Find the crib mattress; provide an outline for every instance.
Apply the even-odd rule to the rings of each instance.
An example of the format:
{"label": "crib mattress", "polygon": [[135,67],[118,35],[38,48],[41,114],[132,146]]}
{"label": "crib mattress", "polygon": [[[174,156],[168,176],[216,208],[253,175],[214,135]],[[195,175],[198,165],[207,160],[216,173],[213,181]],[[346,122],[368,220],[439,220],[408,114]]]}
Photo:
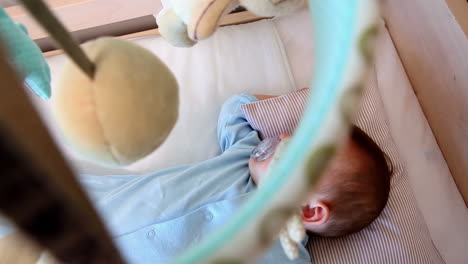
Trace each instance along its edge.
{"label": "crib mattress", "polygon": [[[249,24],[220,28],[212,38],[201,42],[191,49],[174,48],[157,36],[139,38],[132,41],[154,52],[166,63],[176,76],[180,86],[180,116],[175,128],[164,144],[155,152],[132,165],[117,169],[106,168],[92,163],[79,156],[70,149],[57,131],[48,103],[34,98],[34,101],[57,141],[77,173],[100,175],[131,173],[137,175],[170,167],[197,162],[218,155],[220,151],[216,137],[216,121],[222,102],[231,95],[244,92],[264,94],[283,94],[305,87],[309,87],[312,69],[313,49],[312,30],[309,24],[310,18],[306,10],[290,16],[271,20],[264,20]],[[404,72],[389,36],[386,32],[387,36],[382,45],[385,56],[378,56],[376,67],[377,79],[393,138],[402,158],[407,165],[411,186],[428,231],[443,260],[448,263],[457,263],[468,258],[468,253],[459,248],[468,243],[468,216],[466,210],[432,134]],[[66,58],[63,54],[47,58],[52,71],[53,90]],[[445,218],[450,214],[451,224],[447,225]],[[413,129],[408,132],[409,123]]]}

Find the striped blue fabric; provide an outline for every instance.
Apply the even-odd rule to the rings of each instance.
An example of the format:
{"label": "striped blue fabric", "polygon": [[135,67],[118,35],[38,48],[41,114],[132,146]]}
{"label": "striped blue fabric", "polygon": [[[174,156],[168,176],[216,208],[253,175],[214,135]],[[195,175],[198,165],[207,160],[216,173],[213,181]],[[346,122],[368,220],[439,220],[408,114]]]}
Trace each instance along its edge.
{"label": "striped blue fabric", "polygon": [[[313,263],[333,264],[340,263],[354,264],[369,263],[425,263],[444,263],[433,243],[426,225],[413,196],[405,166],[399,157],[396,147],[391,136],[379,93],[377,87],[376,73],[374,71],[365,90],[360,110],[354,122],[373,139],[388,156],[391,161],[394,172],[391,181],[391,189],[388,204],[378,219],[366,228],[354,234],[339,238],[332,238],[310,237],[308,247]],[[248,104],[242,107],[247,119],[254,129],[258,130],[263,137],[269,137],[283,133],[292,133],[303,111],[309,91],[303,90],[283,96]]]}
{"label": "striped blue fabric", "polygon": [[306,88],[292,93],[252,103],[241,105],[241,109],[244,113],[248,122],[252,127],[254,129],[258,131],[261,139],[277,136],[283,133],[292,134],[299,122],[306,105],[310,91],[308,88]]}
{"label": "striped blue fabric", "polygon": [[396,147],[390,134],[388,124],[377,87],[376,75],[374,71],[365,91],[360,110],[355,119],[355,124],[368,134],[390,158],[394,172],[391,181],[391,188],[388,203],[381,215],[371,225],[357,233],[342,238],[328,238],[312,237],[309,242],[309,249],[314,263],[409,263],[419,264],[436,263],[444,263],[433,243],[426,225],[413,196],[405,166],[399,157]]}

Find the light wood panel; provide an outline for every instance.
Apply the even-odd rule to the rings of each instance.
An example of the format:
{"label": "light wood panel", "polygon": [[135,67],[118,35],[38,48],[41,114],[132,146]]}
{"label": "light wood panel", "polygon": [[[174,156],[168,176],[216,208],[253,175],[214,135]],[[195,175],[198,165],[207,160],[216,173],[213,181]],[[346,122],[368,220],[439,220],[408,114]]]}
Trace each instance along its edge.
{"label": "light wood panel", "polygon": [[[46,3],[50,5],[55,7],[59,7],[72,4],[76,4],[76,3],[88,1],[89,0],[44,0]],[[20,5],[19,0],[0,0],[0,5],[5,8],[15,6]]]}
{"label": "light wood panel", "polygon": [[387,25],[416,94],[433,131],[456,183],[465,201],[468,205],[468,53],[468,41],[462,29],[444,0],[387,0],[387,5],[384,14]]}
{"label": "light wood panel", "polygon": [[[56,14],[65,25],[69,31],[74,31],[83,30],[100,26],[132,19],[153,14],[158,12],[163,8],[159,0],[69,0],[51,0],[50,5]],[[6,9],[6,12],[16,21],[22,23],[28,28],[30,36],[33,40],[40,39],[48,36],[42,29],[25,11],[21,6],[14,6]]]}
{"label": "light wood panel", "polygon": [[5,8],[17,5],[16,0],[0,0],[0,7],[1,5],[4,9]]}
{"label": "light wood panel", "polygon": [[447,3],[453,14],[460,25],[466,36],[468,37],[468,1],[466,0],[445,0]]}
{"label": "light wood panel", "polygon": [[[253,14],[247,11],[229,14],[221,18],[220,22],[220,26],[226,26],[230,25],[247,23],[266,18],[264,17],[260,17]],[[129,39],[142,37],[159,35],[159,31],[156,27],[156,29],[148,30],[134,33],[120,36],[118,37],[124,39]],[[59,50],[55,50],[47,52],[43,52],[46,57],[56,55],[64,52],[60,49]]]}

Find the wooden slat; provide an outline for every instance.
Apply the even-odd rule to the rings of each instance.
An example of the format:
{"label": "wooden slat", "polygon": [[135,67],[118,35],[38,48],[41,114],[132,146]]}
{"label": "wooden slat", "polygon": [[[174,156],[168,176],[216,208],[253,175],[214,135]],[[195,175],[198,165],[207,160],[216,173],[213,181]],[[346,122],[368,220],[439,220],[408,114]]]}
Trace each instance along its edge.
{"label": "wooden slat", "polygon": [[[89,1],[87,0],[44,0],[48,5],[57,8],[64,6],[81,3],[82,2]],[[4,8],[16,6],[14,7],[20,7],[20,5],[19,0],[0,0],[0,6],[1,4]],[[15,8],[10,10],[17,10],[15,11],[9,11],[15,14],[21,14],[25,12],[23,9],[19,8]]]}
{"label": "wooden slat", "polygon": [[[71,32],[82,30],[119,22],[153,14],[159,12],[162,8],[161,2],[157,0],[134,0],[130,1],[126,0],[58,0],[52,1],[51,6],[56,14]],[[30,36],[34,40],[44,38],[48,36],[46,32],[29,16],[21,6],[13,6],[4,10],[16,21],[22,23],[28,28]]]}
{"label": "wooden slat", "polygon": [[17,5],[17,2],[14,0],[0,0],[0,7],[1,5],[4,9],[5,8]]}
{"label": "wooden slat", "polygon": [[468,37],[468,1],[466,0],[445,0],[462,29],[467,37]]}
{"label": "wooden slat", "polygon": [[88,263],[93,258],[99,263],[121,263],[120,256],[99,216],[76,180],[71,170],[26,94],[10,64],[5,59],[4,53],[0,49],[0,94],[0,152],[3,156],[0,165],[0,209],[2,213],[17,224],[18,228],[60,257],[65,261],[73,259],[78,263]]}
{"label": "wooden slat", "polygon": [[463,31],[444,0],[388,0],[384,15],[389,30],[416,94],[433,131],[456,183],[468,206],[468,52],[468,41]]}
{"label": "wooden slat", "polygon": [[[220,22],[220,26],[226,26],[238,24],[248,23],[260,20],[266,17],[260,17],[253,14],[247,11],[230,14],[223,17]],[[142,37],[159,35],[159,31],[156,27],[156,29],[148,30],[134,33],[125,35],[119,36],[119,38],[124,39],[132,39]],[[60,50],[56,50],[44,52],[44,56],[48,57],[63,53],[63,51],[59,49]]]}

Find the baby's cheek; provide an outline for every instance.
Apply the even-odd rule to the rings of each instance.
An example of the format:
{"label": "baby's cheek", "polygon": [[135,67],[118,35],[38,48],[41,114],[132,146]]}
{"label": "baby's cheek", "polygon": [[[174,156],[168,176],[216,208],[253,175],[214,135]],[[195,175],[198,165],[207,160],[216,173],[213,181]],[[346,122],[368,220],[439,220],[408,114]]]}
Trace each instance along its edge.
{"label": "baby's cheek", "polygon": [[263,181],[269,168],[271,162],[273,158],[273,156],[272,156],[266,160],[262,161],[258,161],[254,159],[249,159],[249,164],[250,172],[254,180],[257,184],[262,181]]}
{"label": "baby's cheek", "polygon": [[254,160],[252,159],[250,159],[249,162],[249,168],[250,174],[254,182],[257,184],[259,183],[258,174],[257,169],[258,171],[258,169]]}

